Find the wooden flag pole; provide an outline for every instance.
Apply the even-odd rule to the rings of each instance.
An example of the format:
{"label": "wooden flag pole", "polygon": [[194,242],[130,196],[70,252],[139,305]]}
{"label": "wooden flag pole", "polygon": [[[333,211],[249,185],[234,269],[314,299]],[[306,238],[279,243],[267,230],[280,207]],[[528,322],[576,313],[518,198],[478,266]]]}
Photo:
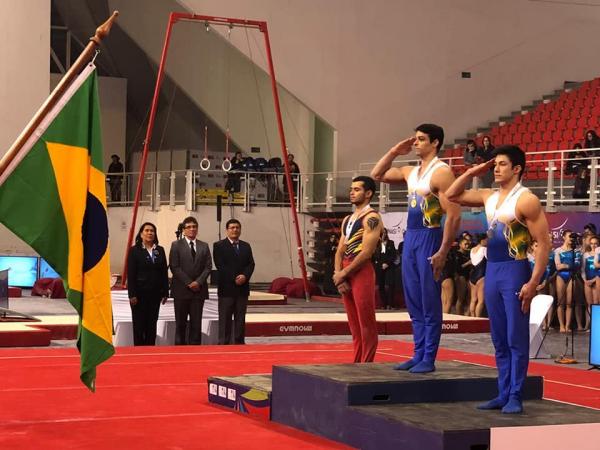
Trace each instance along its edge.
{"label": "wooden flag pole", "polygon": [[56,87],[25,128],[0,161],[0,175],[2,175],[9,165],[49,112],[52,109],[84,67],[92,58],[97,48],[105,37],[108,35],[113,24],[119,14],[118,11],[114,11],[110,18],[96,29],[95,35],[88,40],[90,41],[74,63],[63,77]]}

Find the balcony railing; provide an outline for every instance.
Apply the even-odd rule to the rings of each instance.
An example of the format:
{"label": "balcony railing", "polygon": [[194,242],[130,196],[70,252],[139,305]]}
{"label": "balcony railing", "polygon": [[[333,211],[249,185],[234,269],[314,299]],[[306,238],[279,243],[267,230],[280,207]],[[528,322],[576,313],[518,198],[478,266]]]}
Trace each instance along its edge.
{"label": "balcony railing", "polygon": [[[193,210],[199,205],[215,205],[219,195],[224,206],[237,205],[247,211],[256,206],[289,206],[288,197],[283,174],[279,172],[224,172],[220,170],[187,170],[167,172],[147,172],[142,187],[141,204],[155,210],[165,207],[173,207],[184,204],[187,210]],[[600,150],[591,149],[585,159],[590,171],[588,199],[575,199],[572,195],[575,178],[566,173],[568,163],[575,160],[574,153],[581,150],[569,150],[529,153],[523,183],[538,196],[549,212],[556,211],[557,207],[565,205],[586,204],[588,211],[599,211],[598,171]],[[374,164],[364,163],[355,171],[293,174],[294,193],[298,212],[325,211],[331,212],[349,207],[348,191],[352,178],[358,175],[368,175]],[[107,202],[109,206],[131,206],[139,173],[122,173],[118,174],[107,174],[107,189]],[[379,191],[373,202],[383,213],[389,208],[406,207],[408,194],[405,184],[395,185],[380,183]],[[457,174],[463,172],[466,168],[461,157],[443,158]],[[416,160],[399,162],[405,164],[416,164]],[[475,179],[472,187],[480,185],[479,180]],[[232,189],[224,190],[228,179],[227,187]]]}

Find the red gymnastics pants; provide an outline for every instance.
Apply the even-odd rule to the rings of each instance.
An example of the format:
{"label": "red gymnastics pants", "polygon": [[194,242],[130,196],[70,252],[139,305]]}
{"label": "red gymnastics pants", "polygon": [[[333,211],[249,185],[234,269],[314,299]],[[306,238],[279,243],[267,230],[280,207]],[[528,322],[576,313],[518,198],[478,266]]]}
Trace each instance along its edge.
{"label": "red gymnastics pants", "polygon": [[[378,337],[375,313],[375,275],[373,267],[370,262],[366,262],[363,266],[349,276],[347,280],[351,287],[350,291],[342,296],[348,319],[349,327],[352,335],[354,351],[354,362],[373,362],[378,344]],[[348,266],[352,261],[348,259],[344,259],[342,263],[343,267]]]}

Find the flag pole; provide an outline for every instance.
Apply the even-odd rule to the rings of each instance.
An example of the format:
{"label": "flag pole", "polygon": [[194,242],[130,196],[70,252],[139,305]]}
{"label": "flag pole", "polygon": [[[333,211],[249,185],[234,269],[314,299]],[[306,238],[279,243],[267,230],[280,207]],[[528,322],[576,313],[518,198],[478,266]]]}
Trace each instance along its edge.
{"label": "flag pole", "polygon": [[113,24],[119,14],[118,11],[114,11],[110,18],[97,28],[94,36],[90,37],[90,41],[74,63],[66,73],[56,87],[25,128],[0,161],[0,176],[3,174],[9,165],[49,112],[57,103],[74,80],[79,74],[83,68],[92,58],[94,53],[104,38],[108,35]]}

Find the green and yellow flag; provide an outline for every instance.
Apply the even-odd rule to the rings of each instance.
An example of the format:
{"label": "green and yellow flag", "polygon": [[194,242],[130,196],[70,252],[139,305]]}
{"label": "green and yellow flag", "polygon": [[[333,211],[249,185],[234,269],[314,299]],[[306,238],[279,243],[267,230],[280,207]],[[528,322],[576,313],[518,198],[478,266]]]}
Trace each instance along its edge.
{"label": "green and yellow flag", "polygon": [[68,300],[79,313],[78,347],[81,355],[81,380],[91,391],[95,390],[96,367],[115,353],[112,343],[112,317],[105,177],[102,169],[103,161],[96,69],[90,64],[83,70],[43,121],[0,177],[0,221],[35,250],[57,271],[65,282]]}

